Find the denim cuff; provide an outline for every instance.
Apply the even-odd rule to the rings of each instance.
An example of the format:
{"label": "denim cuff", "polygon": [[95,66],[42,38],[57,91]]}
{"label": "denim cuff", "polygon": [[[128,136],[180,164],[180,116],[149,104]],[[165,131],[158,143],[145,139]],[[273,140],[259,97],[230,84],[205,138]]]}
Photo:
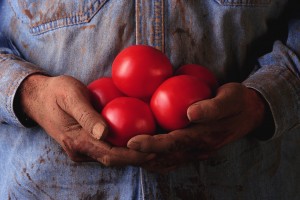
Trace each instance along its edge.
{"label": "denim cuff", "polygon": [[15,112],[14,107],[14,101],[16,94],[17,90],[24,79],[30,75],[36,73],[43,73],[41,69],[34,65],[30,63],[20,59],[20,58],[11,54],[0,54],[0,112],[0,122],[21,127],[24,127],[24,125],[18,118]]}
{"label": "denim cuff", "polygon": [[[273,117],[275,128],[273,133],[261,133],[264,134],[271,135],[270,139],[275,138],[289,131],[298,125],[299,125],[300,119],[300,81],[298,77],[292,71],[285,67],[270,65],[271,66],[261,68],[253,74],[246,80],[243,83],[245,86],[253,89],[260,93],[265,99],[270,109],[271,113]],[[268,130],[272,132],[272,129]]]}

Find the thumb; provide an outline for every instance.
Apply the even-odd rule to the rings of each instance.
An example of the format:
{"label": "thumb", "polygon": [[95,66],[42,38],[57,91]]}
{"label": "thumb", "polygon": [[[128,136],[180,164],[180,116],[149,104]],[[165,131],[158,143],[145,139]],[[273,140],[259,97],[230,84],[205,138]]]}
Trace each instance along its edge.
{"label": "thumb", "polygon": [[220,113],[220,109],[218,105],[214,99],[208,99],[210,100],[205,100],[199,101],[193,104],[188,108],[187,113],[188,119],[192,122],[202,122],[211,121],[216,119],[219,118]]}
{"label": "thumb", "polygon": [[240,100],[243,93],[240,86],[236,84],[227,84],[219,88],[215,97],[211,99],[202,100],[195,103],[190,106],[187,111],[187,116],[191,122],[204,122],[217,120],[225,118],[236,114],[240,112],[241,106],[241,102]]}
{"label": "thumb", "polygon": [[90,101],[84,96],[86,95],[78,95],[76,96],[70,97],[70,96],[64,99],[62,104],[58,101],[59,106],[63,109],[69,114],[80,124],[82,128],[88,132],[94,138],[98,140],[105,138],[108,132],[108,127],[104,119],[93,107],[90,103]]}

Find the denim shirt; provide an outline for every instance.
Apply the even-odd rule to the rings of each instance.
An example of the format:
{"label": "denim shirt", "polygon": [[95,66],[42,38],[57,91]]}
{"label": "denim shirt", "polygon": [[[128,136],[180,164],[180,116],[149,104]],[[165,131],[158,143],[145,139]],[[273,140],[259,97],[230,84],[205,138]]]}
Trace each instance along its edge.
{"label": "denim shirt", "polygon": [[[250,199],[300,199],[300,155],[298,157],[300,137],[300,61],[300,18],[288,9],[288,0],[200,0],[196,1],[178,0],[132,0],[57,0],[49,1],[27,0],[20,1],[0,0],[0,170],[0,199],[122,199],[126,200],[137,199],[185,199]],[[163,51],[170,59],[174,69],[184,64],[195,63],[208,67],[215,73],[221,83],[232,82],[240,82],[256,90],[264,97],[270,108],[275,124],[275,130],[271,139],[264,141],[249,137],[241,139],[224,147],[211,159],[188,164],[166,175],[151,173],[141,168],[128,166],[123,168],[105,167],[98,163],[75,163],[68,158],[60,146],[39,127],[26,128],[16,116],[13,106],[15,94],[19,86],[26,77],[32,73],[41,72],[53,75],[70,75],[87,84],[101,76],[111,76],[111,65],[114,58],[123,48],[135,44],[147,44]]]}

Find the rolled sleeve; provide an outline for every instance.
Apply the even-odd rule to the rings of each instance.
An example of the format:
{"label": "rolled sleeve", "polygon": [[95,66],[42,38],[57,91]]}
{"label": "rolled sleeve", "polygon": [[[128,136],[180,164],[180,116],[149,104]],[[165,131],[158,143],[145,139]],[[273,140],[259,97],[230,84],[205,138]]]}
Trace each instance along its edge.
{"label": "rolled sleeve", "polygon": [[270,138],[275,138],[289,131],[300,124],[300,86],[299,71],[300,63],[297,55],[281,42],[277,41],[274,45],[272,52],[259,59],[259,69],[252,74],[244,83],[248,87],[254,89],[260,93],[265,99],[269,106],[275,125],[275,130],[273,134],[267,134],[273,136]]}
{"label": "rolled sleeve", "polygon": [[42,71],[35,65],[25,61],[20,58],[18,53],[16,49],[10,44],[9,40],[4,39],[0,33],[0,122],[22,127],[24,127],[22,123],[18,118],[14,110],[14,100],[18,89],[23,80],[30,75],[36,73],[42,73]]}

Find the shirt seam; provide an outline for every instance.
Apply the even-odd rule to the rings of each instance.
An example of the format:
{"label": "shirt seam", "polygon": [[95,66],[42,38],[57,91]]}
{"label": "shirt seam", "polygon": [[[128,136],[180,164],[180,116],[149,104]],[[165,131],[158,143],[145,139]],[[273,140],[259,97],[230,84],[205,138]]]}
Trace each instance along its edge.
{"label": "shirt seam", "polygon": [[[81,14],[75,14],[68,17],[58,18],[52,19],[48,21],[44,21],[38,22],[35,24],[30,24],[29,27],[29,32],[34,35],[38,35],[46,32],[64,27],[86,23],[88,23],[99,11],[108,0],[96,0],[91,4],[87,10]],[[22,23],[27,23],[19,17],[18,16],[10,1],[9,2],[14,14]]]}
{"label": "shirt seam", "polygon": [[255,7],[260,6],[266,6],[270,4],[271,2],[271,0],[266,0],[262,2],[258,2],[255,0],[251,1],[247,1],[247,3],[243,2],[245,1],[235,2],[227,0],[217,0],[221,5],[228,6],[257,6]]}

